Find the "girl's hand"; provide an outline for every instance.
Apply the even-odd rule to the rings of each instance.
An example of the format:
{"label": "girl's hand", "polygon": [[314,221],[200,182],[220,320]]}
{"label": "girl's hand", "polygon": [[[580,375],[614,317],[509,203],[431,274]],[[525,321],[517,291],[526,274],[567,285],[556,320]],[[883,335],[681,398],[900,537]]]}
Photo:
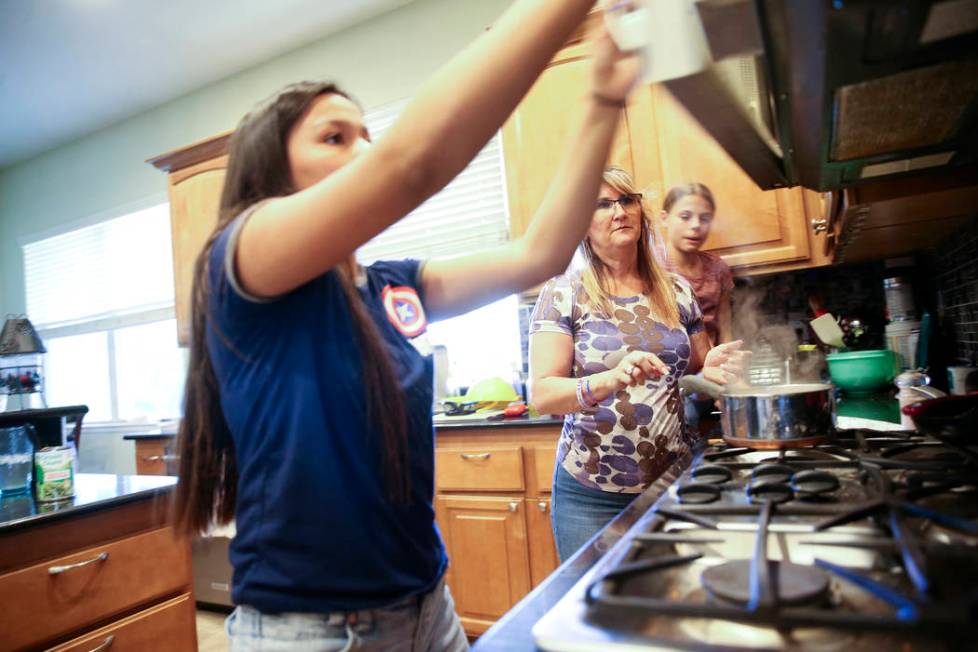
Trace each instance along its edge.
{"label": "girl's hand", "polygon": [[656,379],[669,373],[670,368],[654,354],[640,351],[633,351],[624,356],[617,366],[607,371],[592,375],[592,388],[598,400],[602,400],[608,396],[629,386],[635,386],[643,383],[648,379]]}
{"label": "girl's hand", "polygon": [[603,22],[593,40],[594,64],[592,76],[592,93],[605,102],[619,102],[624,104],[630,92],[635,85],[641,72],[641,62],[635,54],[621,52],[609,35]]}
{"label": "girl's hand", "polygon": [[704,378],[719,384],[736,383],[744,377],[751,357],[751,352],[739,350],[743,344],[742,339],[718,345],[710,349],[706,356],[702,372]]}

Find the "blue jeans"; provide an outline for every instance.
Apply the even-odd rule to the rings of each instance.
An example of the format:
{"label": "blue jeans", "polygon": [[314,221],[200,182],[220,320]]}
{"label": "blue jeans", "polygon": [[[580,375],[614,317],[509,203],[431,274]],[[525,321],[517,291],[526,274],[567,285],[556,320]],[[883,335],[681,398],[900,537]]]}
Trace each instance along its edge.
{"label": "blue jeans", "polygon": [[587,487],[580,483],[557,462],[553,481],[551,522],[558,554],[561,562],[565,561],[624,509],[640,494],[607,492]]}
{"label": "blue jeans", "polygon": [[344,652],[348,651],[459,652],[468,650],[468,642],[455,611],[452,598],[443,578],[432,591],[424,595],[410,598],[385,608],[324,614],[298,613],[264,614],[246,605],[239,605],[226,620],[225,627],[231,643],[231,652]]}

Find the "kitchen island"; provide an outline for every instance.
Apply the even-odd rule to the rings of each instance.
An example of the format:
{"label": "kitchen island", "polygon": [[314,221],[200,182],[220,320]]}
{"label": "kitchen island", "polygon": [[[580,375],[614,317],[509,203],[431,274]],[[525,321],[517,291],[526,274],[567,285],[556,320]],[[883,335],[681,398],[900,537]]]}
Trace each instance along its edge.
{"label": "kitchen island", "polygon": [[62,652],[86,652],[93,649],[135,650],[196,650],[195,609],[193,600],[189,540],[176,537],[167,522],[167,502],[177,478],[84,474],[76,474],[74,497],[51,503],[37,501],[30,495],[5,497],[0,502],[0,594],[6,596],[0,618],[4,650],[50,649]]}

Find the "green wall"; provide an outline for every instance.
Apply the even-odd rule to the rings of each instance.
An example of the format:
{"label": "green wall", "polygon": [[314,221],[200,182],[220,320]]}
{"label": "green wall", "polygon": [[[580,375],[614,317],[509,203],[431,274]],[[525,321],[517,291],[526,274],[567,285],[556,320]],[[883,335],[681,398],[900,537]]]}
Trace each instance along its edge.
{"label": "green wall", "polygon": [[249,108],[285,84],[302,79],[331,79],[341,84],[369,108],[409,96],[438,67],[493,22],[511,0],[420,0],[281,56],[56,149],[0,171],[0,315],[25,311],[21,241],[37,234],[48,234],[123,214],[165,196],[165,175],[143,161],[153,156],[232,128]]}

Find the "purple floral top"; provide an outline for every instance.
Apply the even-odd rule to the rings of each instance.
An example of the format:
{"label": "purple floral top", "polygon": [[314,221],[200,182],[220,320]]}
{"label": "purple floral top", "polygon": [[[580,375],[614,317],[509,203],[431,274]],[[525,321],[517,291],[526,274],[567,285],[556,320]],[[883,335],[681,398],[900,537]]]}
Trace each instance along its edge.
{"label": "purple floral top", "polygon": [[676,385],[688,366],[691,352],[690,336],[703,330],[703,316],[688,282],[680,276],[673,275],[682,328],[671,328],[655,320],[645,296],[615,297],[610,319],[593,313],[579,273],[557,276],[546,283],[540,294],[531,318],[530,335],[539,332],[565,333],[574,339],[573,377],[581,377],[611,369],[630,351],[641,350],[656,354],[670,369],[668,376],[619,391],[592,409],[566,415],[557,451],[557,462],[583,485],[611,492],[640,493],[662,474],[691,445],[683,429],[683,408]]}

